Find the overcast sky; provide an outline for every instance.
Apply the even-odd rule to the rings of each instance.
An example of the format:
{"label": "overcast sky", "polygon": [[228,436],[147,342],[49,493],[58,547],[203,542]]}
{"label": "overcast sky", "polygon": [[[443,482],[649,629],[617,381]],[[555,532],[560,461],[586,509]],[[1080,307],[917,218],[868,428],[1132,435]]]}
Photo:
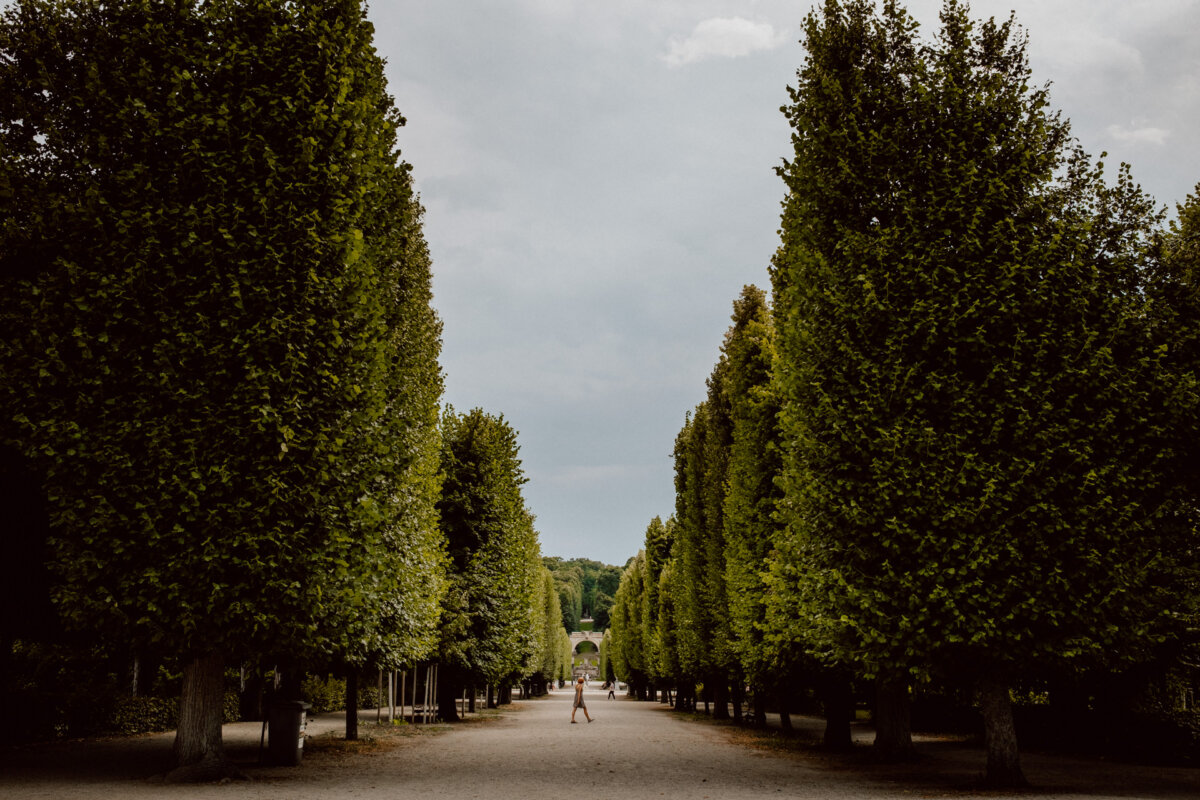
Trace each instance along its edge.
{"label": "overcast sky", "polygon": [[[748,282],[769,289],[767,267],[775,246],[783,185],[772,170],[790,151],[789,130],[779,110],[803,60],[799,29],[811,2],[676,0],[375,0],[371,13],[396,103],[408,120],[400,139],[426,208],[425,232],[434,260],[435,304],[444,322],[445,400],[463,411],[477,406],[505,417],[518,430],[527,477],[526,500],[537,517],[544,555],[593,558],[619,566],[638,551],[649,519],[674,512],[672,446],[686,413],[701,400],[737,295]],[[1029,33],[1035,80],[1053,82],[1052,101],[1068,117],[1085,150],[1133,165],[1134,177],[1159,201],[1174,208],[1200,181],[1200,46],[1200,0],[975,0],[972,15],[1007,17],[1012,10]],[[938,0],[908,3],[927,36],[936,32]]]}

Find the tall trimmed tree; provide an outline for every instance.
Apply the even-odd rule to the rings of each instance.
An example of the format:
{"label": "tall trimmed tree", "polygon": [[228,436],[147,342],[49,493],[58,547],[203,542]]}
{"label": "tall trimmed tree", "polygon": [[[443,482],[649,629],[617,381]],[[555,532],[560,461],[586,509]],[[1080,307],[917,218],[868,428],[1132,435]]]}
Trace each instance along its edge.
{"label": "tall trimmed tree", "polygon": [[618,677],[627,683],[639,697],[643,697],[648,683],[648,648],[644,612],[645,581],[644,552],[640,551],[627,565],[617,591],[611,617],[611,651],[608,656]]}
{"label": "tall trimmed tree", "polygon": [[[174,650],[186,664],[176,757],[186,776],[228,773],[220,736],[224,666],[254,653],[315,653],[318,658],[400,657],[427,648],[440,590],[438,535],[432,524],[439,329],[429,306],[429,266],[408,171],[395,150],[400,117],[391,101],[361,2],[311,4],[269,0],[97,3],[84,0],[22,0],[6,8],[0,27],[1,260],[0,435],[42,474],[51,517],[56,606],[68,621],[133,645]],[[415,582],[406,568],[423,570],[434,580]]]}
{"label": "tall trimmed tree", "polygon": [[645,592],[643,598],[643,617],[645,629],[646,670],[654,687],[668,690],[674,686],[678,677],[672,665],[672,659],[661,652],[661,641],[657,634],[662,600],[661,575],[670,557],[674,525],[673,519],[668,519],[665,523],[657,516],[648,524],[644,537],[644,571]]}
{"label": "tall trimmed tree", "polygon": [[677,595],[674,599],[677,630],[678,663],[687,685],[681,687],[685,694],[699,681],[711,692],[716,718],[728,718],[729,687],[734,679],[734,664],[726,587],[724,508],[731,430],[728,402],[719,389],[727,365],[722,357],[708,382],[710,396],[689,415],[675,442],[676,526],[672,544]]}
{"label": "tall trimmed tree", "polygon": [[441,641],[439,647],[439,708],[443,720],[457,720],[455,702],[465,685],[476,682],[493,688],[526,674],[535,653],[543,620],[533,604],[540,584],[542,563],[533,518],[524,501],[520,488],[526,481],[519,457],[516,431],[500,416],[492,416],[477,408],[462,415],[447,407],[442,419],[442,450],[443,488],[438,507],[450,557],[448,602],[443,609]]}
{"label": "tall trimmed tree", "polygon": [[1031,88],[1025,41],[1010,21],[973,24],[963,3],[945,2],[937,39],[924,45],[898,2],[829,1],[805,21],[806,60],[786,111],[793,130],[794,155],[780,171],[788,186],[781,245],[772,268],[785,434],[785,522],[774,585],[790,596],[793,619],[812,621],[797,641],[812,651],[883,678],[883,688],[934,674],[970,677],[978,689],[987,732],[989,781],[999,784],[1023,783],[1009,705],[1010,683],[1049,667],[1140,658],[1171,633],[1173,607],[1184,594],[1176,561],[1184,552],[1164,522],[1167,452],[1148,388],[1155,354],[1147,345],[1138,275],[1144,221],[1136,191],[1104,196],[1098,174],[1070,144],[1067,124],[1048,110],[1047,90]]}
{"label": "tall trimmed tree", "polygon": [[[1169,396],[1164,399],[1164,405],[1174,411],[1178,461],[1177,472],[1184,478],[1187,494],[1192,498],[1200,497],[1200,460],[1197,456],[1200,442],[1200,425],[1196,414],[1200,393],[1200,183],[1178,207],[1176,217],[1162,237],[1150,282],[1151,316],[1155,342],[1167,355],[1165,385],[1170,387]],[[1200,505],[1193,500],[1185,504],[1197,509]]]}
{"label": "tall trimmed tree", "polygon": [[774,357],[774,332],[765,293],[753,286],[747,286],[734,304],[733,325],[727,332],[722,350],[727,365],[721,377],[719,389],[729,407],[732,426],[727,489],[724,508],[726,581],[733,648],[742,673],[751,687],[757,724],[765,724],[765,705],[768,695],[777,688],[781,660],[773,656],[764,639],[767,622],[766,587],[764,577],[780,528],[774,517],[781,492],[775,481],[781,470],[780,438],[777,421],[779,406],[771,376]]}

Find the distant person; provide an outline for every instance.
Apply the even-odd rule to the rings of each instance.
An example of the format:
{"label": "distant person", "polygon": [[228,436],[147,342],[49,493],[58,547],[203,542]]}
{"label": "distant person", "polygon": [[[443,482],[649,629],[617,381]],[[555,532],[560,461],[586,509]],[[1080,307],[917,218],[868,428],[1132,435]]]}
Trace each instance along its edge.
{"label": "distant person", "polygon": [[589,724],[593,721],[588,712],[583,698],[584,684],[584,677],[579,677],[575,686],[575,694],[571,718],[571,724],[576,724],[575,715],[577,710],[582,709]]}
{"label": "distant person", "polygon": [[608,699],[615,699],[615,690],[616,682],[611,680],[608,684]]}

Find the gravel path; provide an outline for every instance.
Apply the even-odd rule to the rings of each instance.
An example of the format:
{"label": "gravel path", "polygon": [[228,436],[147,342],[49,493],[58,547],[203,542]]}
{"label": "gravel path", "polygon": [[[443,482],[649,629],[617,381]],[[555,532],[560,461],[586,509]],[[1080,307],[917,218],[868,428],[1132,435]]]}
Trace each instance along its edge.
{"label": "gravel path", "polygon": [[[586,794],[628,800],[757,800],[761,798],[863,798],[999,796],[970,788],[982,767],[982,751],[961,743],[932,740],[921,742],[922,759],[901,766],[873,764],[861,753],[834,759],[811,751],[787,752],[748,746],[749,737],[734,728],[680,718],[661,704],[609,699],[599,690],[586,694],[595,722],[570,724],[570,689],[524,703],[496,718],[454,727],[443,735],[385,736],[354,754],[335,742],[320,744],[343,721],[339,715],[326,715],[312,722],[309,732],[319,737],[299,768],[246,767],[253,781],[201,786],[167,786],[148,778],[166,767],[172,738],[170,734],[28,747],[0,752],[0,798],[180,798],[210,800],[253,798],[438,798],[504,800],[537,800]],[[1019,794],[1023,798],[1200,798],[1200,770],[1113,765],[1101,761],[1026,755],[1026,773],[1042,790]],[[254,761],[260,729],[256,722],[227,726],[225,735],[231,755],[249,765]],[[374,714],[363,713],[363,735],[372,736]]]}

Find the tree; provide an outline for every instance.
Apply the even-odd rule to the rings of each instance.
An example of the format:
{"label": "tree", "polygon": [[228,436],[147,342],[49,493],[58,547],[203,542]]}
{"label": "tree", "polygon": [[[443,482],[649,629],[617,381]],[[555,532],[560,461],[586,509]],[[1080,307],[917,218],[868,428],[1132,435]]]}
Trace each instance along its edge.
{"label": "tree", "polygon": [[661,575],[670,557],[674,525],[673,519],[668,519],[665,523],[657,516],[648,524],[644,537],[644,559],[643,564],[645,588],[642,613],[645,632],[646,670],[650,678],[657,687],[668,690],[675,685],[677,677],[674,671],[663,667],[672,660],[660,652],[661,642],[658,635],[659,617],[661,602]]}
{"label": "tree", "polygon": [[565,562],[559,557],[544,557],[543,562],[551,571],[554,576],[563,616],[563,627],[569,632],[579,630],[583,607],[582,594],[583,571],[580,565],[570,561]]}
{"label": "tree", "polygon": [[[44,475],[59,612],[73,625],[103,631],[114,640],[176,651],[186,662],[176,757],[186,776],[229,772],[219,739],[224,667],[230,659],[256,652],[350,658],[398,658],[426,647],[440,589],[436,533],[431,526],[433,413],[440,391],[438,324],[429,307],[428,260],[408,171],[396,152],[395,131],[403,122],[386,93],[382,64],[360,1],[301,5],[278,0],[108,4],[71,0],[22,0],[6,9],[0,28],[0,119],[3,279],[0,434]],[[425,570],[420,583],[399,567]]]}
{"label": "tree", "polygon": [[704,638],[706,608],[702,594],[704,582],[704,455],[708,416],[706,406],[701,404],[685,418],[685,424],[677,436],[675,448],[676,524],[670,559],[671,564],[670,603],[674,623],[672,647],[678,674],[680,697],[693,697],[696,684],[704,680]]}
{"label": "tree", "polygon": [[535,672],[540,675],[543,683],[557,678],[561,671],[563,658],[561,633],[565,633],[562,623],[562,614],[559,597],[554,577],[548,568],[541,567],[542,586],[540,595],[543,603],[541,616],[542,632],[541,642],[542,648],[540,661],[536,666]]}
{"label": "tree", "polygon": [[448,407],[442,417],[442,452],[443,488],[438,508],[450,558],[450,596],[452,600],[443,610],[441,642],[439,646],[439,707],[443,720],[456,721],[455,701],[465,684],[477,680],[491,687],[524,676],[535,653],[543,619],[534,604],[542,565],[532,515],[525,505],[520,488],[526,481],[520,460],[516,432],[504,419],[476,409],[461,415]]}
{"label": "tree", "polygon": [[814,624],[795,638],[809,650],[881,678],[884,689],[935,674],[971,676],[979,691],[988,742],[988,779],[995,784],[1023,783],[1009,708],[1010,682],[1055,666],[1139,658],[1171,635],[1171,606],[1183,595],[1167,505],[1169,456],[1149,390],[1155,356],[1147,346],[1138,277],[1146,220],[1140,196],[1128,183],[1109,195],[1081,152],[1071,147],[1067,123],[1048,111],[1047,91],[1030,88],[1025,42],[1010,21],[972,24],[963,4],[944,3],[941,30],[934,43],[920,44],[912,21],[897,3],[829,2],[805,21],[806,61],[785,112],[793,128],[794,156],[779,170],[788,187],[780,246],[772,268],[785,441],[783,520],[787,523],[773,582],[795,616]]}
{"label": "tree", "polygon": [[678,711],[694,710],[694,686],[683,679],[679,656],[677,600],[682,592],[677,575],[677,561],[670,557],[661,567],[658,580],[656,626],[647,633],[651,636],[652,669],[668,686],[677,688],[675,707]]}
{"label": "tree", "polygon": [[611,638],[611,652],[606,654],[612,664],[615,674],[629,685],[631,691],[643,698],[648,684],[646,631],[643,613],[643,599],[645,592],[644,552],[639,551],[638,555],[631,559],[625,569],[618,589],[612,611]]}
{"label": "tree", "polygon": [[685,422],[676,442],[676,530],[672,545],[679,594],[674,600],[679,666],[690,682],[701,682],[712,692],[716,719],[728,718],[729,686],[735,681],[728,599],[726,588],[724,506],[732,428],[728,403],[719,390],[728,365],[722,357],[708,381],[709,395]]}
{"label": "tree", "polygon": [[612,633],[611,629],[606,629],[602,637],[600,648],[600,677],[606,682],[614,682],[616,678],[612,662],[609,655],[612,647]]}
{"label": "tree", "polygon": [[779,532],[774,513],[781,494],[775,480],[781,470],[780,437],[777,421],[779,406],[771,377],[774,354],[773,328],[765,292],[748,285],[734,304],[733,325],[728,331],[721,351],[727,363],[718,388],[730,410],[731,434],[727,491],[724,508],[726,577],[732,645],[740,668],[752,688],[757,724],[765,724],[765,702],[769,692],[775,689],[781,661],[773,656],[763,637],[767,626],[767,592],[764,575]]}
{"label": "tree", "polygon": [[[1149,281],[1151,304],[1150,317],[1156,346],[1166,353],[1164,384],[1170,387],[1162,405],[1175,411],[1176,454],[1180,457],[1175,470],[1185,484],[1185,491],[1192,499],[1200,495],[1200,469],[1195,451],[1200,440],[1196,413],[1200,388],[1200,299],[1200,183],[1193,192],[1182,204],[1178,204],[1176,217],[1161,240]],[[1193,508],[1198,507],[1194,500],[1184,505]]]}

